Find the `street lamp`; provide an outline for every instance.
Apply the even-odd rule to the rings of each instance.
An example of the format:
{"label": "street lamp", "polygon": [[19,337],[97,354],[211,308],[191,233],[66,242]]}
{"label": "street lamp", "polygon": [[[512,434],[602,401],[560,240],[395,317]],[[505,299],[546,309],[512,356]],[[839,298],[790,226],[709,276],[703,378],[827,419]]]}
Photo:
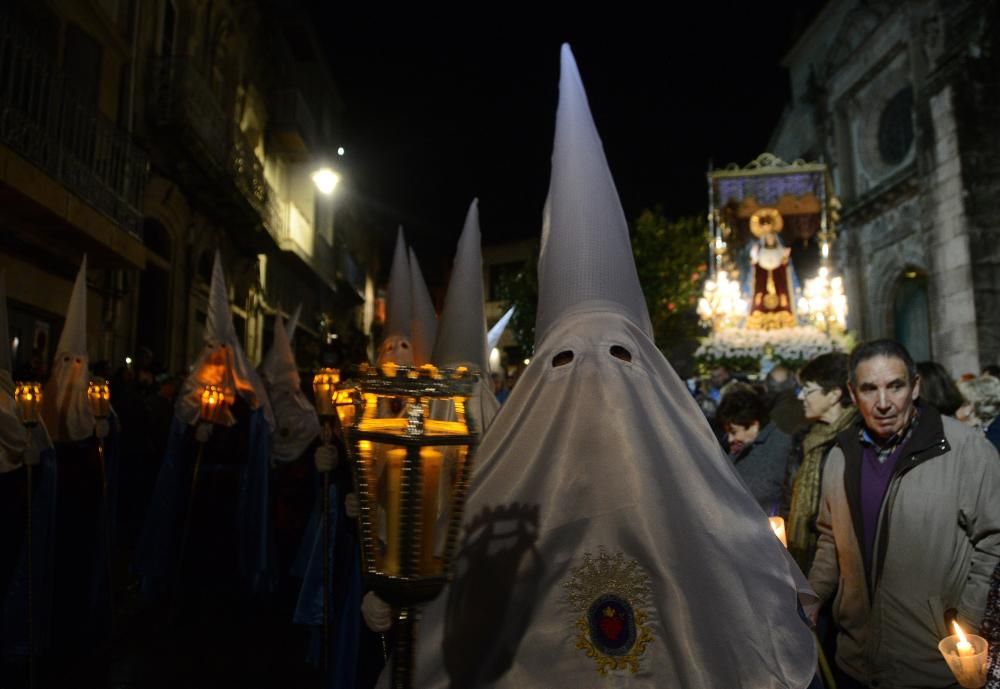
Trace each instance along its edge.
{"label": "street lamp", "polygon": [[312,173],[311,177],[319,192],[325,195],[330,195],[340,180],[340,175],[328,166],[323,166]]}
{"label": "street lamp", "polygon": [[[392,673],[394,689],[409,689],[413,673],[415,632],[418,607],[436,598],[448,580],[479,433],[465,412],[465,403],[472,394],[478,377],[463,367],[447,370],[428,365],[420,367],[361,367],[357,378],[339,386],[337,410],[345,429],[359,502],[364,576],[368,587],[397,610],[396,643]],[[455,421],[431,419],[430,406],[435,399],[454,403]]]}

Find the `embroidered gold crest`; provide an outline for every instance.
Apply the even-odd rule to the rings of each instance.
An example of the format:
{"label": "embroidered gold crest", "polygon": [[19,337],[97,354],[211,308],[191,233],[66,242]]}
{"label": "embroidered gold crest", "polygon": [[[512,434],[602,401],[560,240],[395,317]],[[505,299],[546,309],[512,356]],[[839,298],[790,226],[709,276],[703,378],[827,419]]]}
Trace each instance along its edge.
{"label": "embroidered gold crest", "polygon": [[627,560],[621,552],[611,557],[602,547],[597,556],[587,553],[583,556],[582,563],[571,570],[570,577],[565,583],[567,605],[571,608],[577,630],[576,646],[595,662],[600,673],[605,675],[614,670],[628,670],[634,674],[638,672],[647,645],[654,639],[648,623],[648,610],[650,593],[649,579],[636,560]]}

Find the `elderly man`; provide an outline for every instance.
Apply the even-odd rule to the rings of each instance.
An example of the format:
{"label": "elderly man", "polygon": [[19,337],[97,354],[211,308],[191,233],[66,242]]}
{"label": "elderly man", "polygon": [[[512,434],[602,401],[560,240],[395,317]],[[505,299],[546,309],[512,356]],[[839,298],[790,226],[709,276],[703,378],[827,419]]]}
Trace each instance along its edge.
{"label": "elderly man", "polygon": [[991,576],[1000,556],[1000,466],[996,450],[979,434],[918,401],[921,387],[913,360],[903,346],[889,339],[860,344],[851,355],[849,391],[863,419],[840,434],[824,471],[817,554],[808,579],[822,600],[835,595],[833,610],[839,628],[837,663],[846,676],[837,686],[886,689],[954,687],[954,679],[943,659],[935,651],[938,641],[951,632],[950,620],[955,617],[966,630],[976,630],[982,619]]}

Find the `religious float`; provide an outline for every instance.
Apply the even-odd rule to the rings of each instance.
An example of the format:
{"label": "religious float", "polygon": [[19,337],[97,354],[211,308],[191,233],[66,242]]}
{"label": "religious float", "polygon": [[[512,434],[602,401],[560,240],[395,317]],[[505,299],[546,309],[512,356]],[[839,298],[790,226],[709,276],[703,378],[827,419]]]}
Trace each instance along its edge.
{"label": "religious float", "polygon": [[742,169],[735,165],[708,172],[710,274],[698,306],[699,317],[710,333],[703,338],[695,356],[704,369],[721,365],[749,375],[762,374],[778,363],[797,368],[820,353],[850,349],[852,342],[846,330],[847,302],[842,278],[834,271],[833,252],[840,204],[834,194],[827,165],[797,160],[789,164],[766,152]]}

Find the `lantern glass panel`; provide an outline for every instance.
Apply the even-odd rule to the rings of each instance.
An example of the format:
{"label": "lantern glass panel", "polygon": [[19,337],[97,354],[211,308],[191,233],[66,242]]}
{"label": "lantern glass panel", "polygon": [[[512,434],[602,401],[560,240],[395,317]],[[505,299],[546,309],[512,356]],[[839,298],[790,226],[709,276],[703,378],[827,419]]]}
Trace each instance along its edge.
{"label": "lantern glass panel", "polygon": [[206,385],[203,390],[201,398],[201,404],[200,415],[202,420],[215,424],[220,417],[221,408],[226,404],[225,394],[222,388],[212,385]]}
{"label": "lantern glass panel", "polygon": [[356,420],[358,393],[354,387],[337,390],[334,397],[334,403],[340,422],[342,428],[346,428],[352,426]]}
{"label": "lantern glass panel", "polygon": [[110,388],[107,382],[102,378],[91,380],[88,386],[88,397],[94,416],[98,418],[106,418],[110,413]]}
{"label": "lantern glass panel", "polygon": [[[442,575],[452,496],[468,454],[467,445],[399,445],[392,443],[360,440],[357,449],[360,460],[358,468],[363,512],[362,526],[366,539],[375,546],[369,549],[375,560],[366,562],[367,571],[379,571],[392,576],[429,577]],[[402,561],[406,552],[413,553],[409,563]],[[413,494],[407,501],[407,491]]]}
{"label": "lantern glass panel", "polygon": [[314,401],[317,411],[320,416],[331,416],[335,414],[334,403],[335,388],[340,379],[339,372],[335,369],[326,368],[318,371],[313,378]]}
{"label": "lantern glass panel", "polygon": [[16,385],[15,390],[15,401],[20,421],[26,425],[33,425],[38,423],[40,419],[40,410],[42,394],[41,385],[36,382],[21,382]]}

